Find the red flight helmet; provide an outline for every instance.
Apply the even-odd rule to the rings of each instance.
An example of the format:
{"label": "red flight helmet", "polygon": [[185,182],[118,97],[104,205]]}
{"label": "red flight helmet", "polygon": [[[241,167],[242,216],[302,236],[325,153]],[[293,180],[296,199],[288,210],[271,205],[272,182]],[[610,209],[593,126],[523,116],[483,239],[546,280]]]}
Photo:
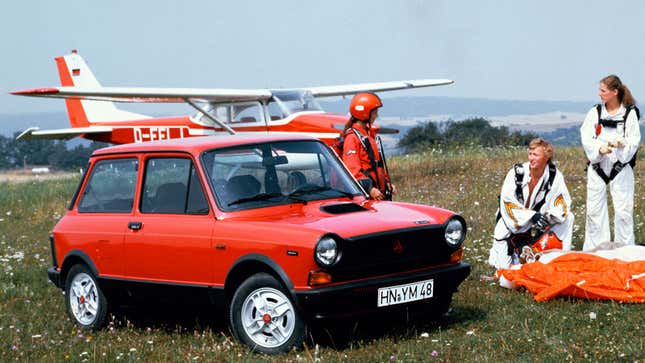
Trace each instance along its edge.
{"label": "red flight helmet", "polygon": [[382,103],[380,99],[376,94],[372,93],[364,92],[366,93],[359,93],[354,96],[350,103],[350,114],[355,118],[362,121],[369,121],[370,117],[372,111],[380,107],[382,107]]}

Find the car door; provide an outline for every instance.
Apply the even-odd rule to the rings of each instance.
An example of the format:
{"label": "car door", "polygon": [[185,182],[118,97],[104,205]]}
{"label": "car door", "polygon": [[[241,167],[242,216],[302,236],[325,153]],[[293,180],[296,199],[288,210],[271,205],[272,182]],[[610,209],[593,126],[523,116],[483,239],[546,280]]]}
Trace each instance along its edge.
{"label": "car door", "polygon": [[126,231],[127,223],[131,220],[138,174],[138,159],[131,157],[103,158],[94,162],[84,186],[80,193],[78,204],[71,213],[75,213],[73,222],[65,225],[65,236],[87,254],[96,266],[101,276],[106,277],[118,277],[124,275],[124,235]]}
{"label": "car door", "polygon": [[144,170],[139,202],[132,219],[129,223],[125,239],[125,267],[128,277],[138,280],[147,280],[170,283],[203,285],[212,282],[211,241],[214,218],[208,205],[203,186],[193,160],[186,154],[161,154],[147,156],[144,161]]}

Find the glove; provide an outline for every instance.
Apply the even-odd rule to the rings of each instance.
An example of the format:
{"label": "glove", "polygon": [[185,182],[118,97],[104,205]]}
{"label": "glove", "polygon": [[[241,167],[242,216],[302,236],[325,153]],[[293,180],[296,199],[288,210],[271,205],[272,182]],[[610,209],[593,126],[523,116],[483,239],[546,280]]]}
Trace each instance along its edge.
{"label": "glove", "polygon": [[545,230],[549,223],[546,217],[547,216],[545,216],[538,212],[537,211],[531,219],[532,222],[535,227],[541,230]]}

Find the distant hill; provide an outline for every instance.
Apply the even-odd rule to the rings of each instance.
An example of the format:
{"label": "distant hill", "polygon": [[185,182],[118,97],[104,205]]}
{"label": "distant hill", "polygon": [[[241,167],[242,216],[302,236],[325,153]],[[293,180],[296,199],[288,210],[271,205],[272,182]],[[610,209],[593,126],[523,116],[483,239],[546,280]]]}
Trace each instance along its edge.
{"label": "distant hill", "polygon": [[[399,135],[390,135],[384,138],[389,147],[393,147],[401,136],[417,124],[428,121],[460,120],[470,117],[483,117],[491,120],[494,125],[507,126],[515,130],[532,130],[559,144],[575,145],[579,144],[578,125],[570,126],[573,121],[579,123],[579,118],[590,108],[593,102],[500,100],[476,98],[432,97],[387,97],[386,94],[383,98],[384,106],[380,113],[380,125],[400,129]],[[66,111],[62,109],[60,112],[11,114],[0,114],[0,135],[11,136],[16,132],[20,132],[31,126],[37,126],[43,129],[69,128]],[[335,113],[347,114],[350,98],[321,99],[320,103],[325,110]],[[547,120],[562,119],[562,126]]]}
{"label": "distant hill", "polygon": [[[541,133],[540,136],[558,145],[569,146],[581,146],[580,133],[580,126],[572,126],[565,128],[560,128],[550,132]],[[645,126],[642,122],[640,125],[641,141],[645,131]]]}
{"label": "distant hill", "polygon": [[[381,113],[381,117],[397,117],[401,119],[424,118],[434,115],[441,115],[445,119],[460,119],[473,116],[490,117],[496,116],[500,117],[512,115],[531,115],[561,111],[562,112],[586,112],[594,102],[542,101],[529,101],[499,100],[476,98],[429,97],[388,97],[386,94],[383,98],[385,104]],[[65,110],[61,108],[61,112],[31,113],[27,110],[24,114],[0,114],[0,134],[9,136],[18,131],[22,131],[31,126],[38,126],[42,129],[62,128],[69,127]],[[349,98],[337,98],[333,99],[321,99],[320,102],[324,109],[330,112],[344,114],[348,113]]]}
{"label": "distant hill", "polygon": [[[384,117],[394,117],[407,118],[426,117],[430,115],[445,115],[457,119],[474,116],[484,117],[518,115],[533,115],[560,111],[565,112],[585,112],[592,106],[594,102],[544,101],[495,100],[493,99],[471,98],[435,97],[383,97],[384,106],[380,115]],[[331,101],[319,101],[324,109],[333,112],[343,114],[347,113],[350,98]]]}

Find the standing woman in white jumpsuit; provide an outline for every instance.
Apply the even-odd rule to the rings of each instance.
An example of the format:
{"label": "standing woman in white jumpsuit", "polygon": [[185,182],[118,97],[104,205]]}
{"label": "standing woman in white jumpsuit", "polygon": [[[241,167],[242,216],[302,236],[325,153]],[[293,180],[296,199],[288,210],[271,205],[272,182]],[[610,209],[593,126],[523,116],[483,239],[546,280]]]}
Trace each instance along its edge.
{"label": "standing woman in white jumpsuit", "polygon": [[603,242],[611,241],[607,201],[607,188],[611,192],[614,210],[614,242],[625,244],[634,244],[633,216],[634,202],[634,185],[633,162],[640,143],[640,131],[638,119],[638,110],[635,106],[635,101],[629,90],[616,75],[610,75],[600,80],[599,93],[602,103],[593,108],[588,112],[581,128],[581,140],[586,155],[590,163],[587,172],[586,226],[583,250],[591,250]]}

